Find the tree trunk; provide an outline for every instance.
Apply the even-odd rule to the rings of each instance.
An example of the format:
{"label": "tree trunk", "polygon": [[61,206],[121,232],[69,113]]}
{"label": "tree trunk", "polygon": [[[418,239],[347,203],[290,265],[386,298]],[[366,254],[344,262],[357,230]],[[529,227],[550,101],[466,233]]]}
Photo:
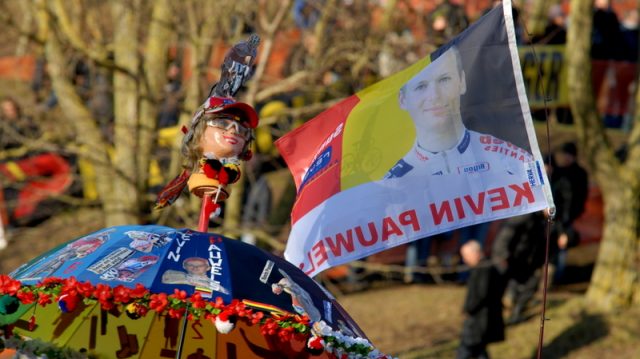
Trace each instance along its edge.
{"label": "tree trunk", "polygon": [[[85,107],[64,70],[66,63],[66,59],[62,53],[61,44],[56,33],[52,32],[47,37],[45,52],[48,62],[48,66],[53,88],[58,98],[59,104],[67,120],[73,123],[77,137],[77,141],[80,147],[79,156],[85,158],[93,165],[96,175],[96,186],[102,200],[106,201],[114,191],[112,181],[113,173],[110,160],[107,151],[107,146],[98,127],[89,110]],[[39,8],[40,19],[47,19],[47,13],[44,8]],[[105,205],[104,209],[108,212],[114,212],[115,208]]]}
{"label": "tree trunk", "polygon": [[604,208],[605,220],[603,235],[598,257],[587,294],[587,300],[596,307],[607,311],[628,308],[635,302],[640,302],[637,279],[640,268],[637,246],[639,225],[638,220],[638,198],[640,198],[640,192],[637,179],[631,178],[626,174],[627,184],[618,183],[605,186],[603,194],[606,199]]}
{"label": "tree trunk", "polygon": [[635,125],[627,143],[629,151],[628,159],[623,164],[614,154],[614,150],[609,142],[601,119],[598,113],[591,83],[591,61],[590,56],[593,2],[580,0],[572,0],[567,46],[569,99],[575,122],[579,146],[587,161],[592,174],[602,190],[605,206],[603,235],[599,254],[586,298],[593,307],[607,311],[629,308],[634,302],[639,302],[640,286],[638,280],[639,261],[638,248],[640,201],[640,143],[636,140],[640,135],[640,126]]}
{"label": "tree trunk", "polygon": [[138,111],[137,81],[130,75],[138,73],[139,59],[137,35],[139,30],[137,25],[136,12],[131,9],[132,4],[118,1],[112,4],[112,15],[115,21],[114,34],[114,57],[116,65],[127,70],[129,74],[118,71],[114,74],[114,111],[115,121],[113,166],[116,174],[113,178],[113,192],[105,197],[105,207],[111,207],[112,211],[107,210],[105,214],[105,222],[107,226],[138,223],[137,165]]}
{"label": "tree trunk", "polygon": [[171,20],[173,15],[167,0],[158,0],[154,2],[144,58],[144,67],[141,102],[140,107],[140,130],[138,138],[139,148],[137,160],[138,164],[137,185],[139,193],[146,193],[149,176],[149,169],[153,150],[155,149],[154,142],[156,138],[157,118],[162,87],[166,81],[167,57],[171,36],[173,32],[170,28]]}

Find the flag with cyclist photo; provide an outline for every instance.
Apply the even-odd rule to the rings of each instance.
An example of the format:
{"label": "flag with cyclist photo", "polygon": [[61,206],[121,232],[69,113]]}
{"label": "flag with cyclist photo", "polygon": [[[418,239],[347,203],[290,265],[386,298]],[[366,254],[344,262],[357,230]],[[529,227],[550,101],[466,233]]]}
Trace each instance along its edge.
{"label": "flag with cyclist photo", "polygon": [[297,197],[292,213],[292,229],[285,252],[285,258],[312,276],[333,266],[361,258],[389,248],[428,236],[462,227],[540,210],[552,206],[552,197],[532,123],[517,52],[510,1],[503,1],[503,6],[492,10],[447,44],[408,68],[347,98],[276,142],[291,171],[297,187]]}

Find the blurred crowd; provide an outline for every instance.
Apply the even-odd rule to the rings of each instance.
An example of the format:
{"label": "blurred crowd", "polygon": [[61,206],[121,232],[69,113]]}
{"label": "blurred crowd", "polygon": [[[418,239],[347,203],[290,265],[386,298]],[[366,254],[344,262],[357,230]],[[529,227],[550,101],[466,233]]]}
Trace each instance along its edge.
{"label": "blurred crowd", "polygon": [[[467,318],[462,334],[458,358],[487,357],[486,345],[504,339],[504,324],[516,324],[526,319],[541,283],[546,254],[544,238],[550,236],[551,284],[566,281],[566,251],[581,241],[574,224],[584,211],[590,187],[587,173],[578,163],[578,151],[574,143],[566,142],[546,156],[546,166],[556,204],[553,221],[548,213],[534,213],[493,223],[485,223],[421,239],[407,245],[403,257],[406,268],[405,283],[431,282],[435,278],[422,269],[433,267],[454,267],[451,280],[469,286],[464,308]],[[306,69],[319,69],[318,87],[310,87],[272,97],[254,105],[262,120],[270,119],[256,131],[254,156],[247,164],[241,224],[244,241],[256,243],[256,230],[284,242],[289,229],[289,216],[296,194],[295,185],[273,142],[309,118],[294,113],[311,105],[346,97],[405,68],[447,42],[472,23],[461,0],[442,0],[429,12],[418,12],[405,1],[398,2],[403,11],[395,12],[372,63],[358,67],[346,62],[337,62],[326,68],[327,57],[315,25],[322,16],[323,0],[296,0],[291,14],[301,38],[289,51],[282,73],[283,78]],[[24,111],[20,99],[5,97],[0,100],[0,216],[5,234],[20,226],[36,225],[61,208],[66,196],[87,197],[86,186],[76,184],[83,180],[74,154],[57,148],[50,150],[48,132],[41,129],[59,104],[51,84],[45,60],[41,57],[37,62],[31,85],[35,105]],[[628,11],[620,19],[607,0],[594,0],[592,41],[592,82],[603,122],[608,127],[629,129],[634,108],[631,99],[636,87],[638,55],[638,11]],[[73,60],[72,81],[78,95],[94,117],[107,143],[113,143],[113,86],[109,72],[84,58]],[[157,127],[159,131],[179,126],[181,115],[190,116],[192,109],[184,108],[183,57],[175,55],[167,58],[165,84],[158,105]],[[523,11],[516,6],[513,11],[518,46],[564,45],[567,39],[568,17],[565,5],[550,6],[543,32],[530,35],[523,24]],[[341,22],[333,24],[332,30],[353,34],[354,38],[364,38],[360,33],[368,31],[368,18],[354,15],[369,11],[367,2],[347,2]],[[154,159],[161,174],[170,170],[171,149],[160,146]],[[552,108],[552,116],[560,123],[573,123],[568,107]],[[547,120],[547,109],[533,110],[536,120]],[[503,302],[508,304],[510,316],[503,320]],[[167,183],[168,175],[153,182],[159,185]],[[343,273],[345,280],[352,280],[354,273]],[[0,231],[0,250],[6,244]],[[160,188],[150,185],[152,193]],[[497,1],[484,11],[501,3]]]}
{"label": "blurred crowd", "polygon": [[[342,60],[327,66],[327,49],[321,47],[323,32],[318,32],[315,26],[322,16],[323,0],[295,0],[291,15],[299,34],[299,39],[288,51],[280,76],[285,77],[309,68],[318,70],[316,87],[309,86],[255,103],[255,108],[267,123],[256,130],[255,157],[247,163],[242,228],[259,229],[284,241],[288,228],[289,213],[295,199],[295,185],[273,143],[277,138],[309,119],[303,115],[291,115],[311,105],[346,97],[405,68],[445,43],[469,26],[476,19],[469,16],[463,0],[438,0],[427,11],[412,7],[413,2],[400,1],[387,24],[382,40],[368,64],[357,66]],[[65,195],[87,197],[86,185],[73,186],[72,182],[82,181],[82,175],[74,155],[63,151],[41,150],[48,131],[39,130],[59,104],[44,59],[38,58],[31,85],[35,104],[23,112],[20,101],[9,97],[2,99],[2,120],[0,170],[3,174],[0,211],[6,227],[33,225],[43,219],[39,207],[48,206],[47,201]],[[606,0],[596,0],[593,18],[593,83],[605,125],[612,127],[628,127],[632,106],[629,97],[634,92],[638,55],[638,20],[636,11],[627,12],[621,20]],[[462,263],[458,251],[467,241],[476,240],[488,255],[489,238],[501,238],[495,224],[480,224],[457,231],[419,240],[409,245],[405,254],[407,267],[417,268],[435,264],[455,266]],[[70,75],[78,95],[96,120],[107,142],[113,143],[113,86],[110,72],[85,58],[73,58]],[[180,53],[173,53],[167,60],[164,89],[158,103],[157,129],[160,135],[164,129],[173,129],[179,127],[181,115],[189,116],[192,110],[184,107],[184,59]],[[518,45],[561,45],[566,43],[568,23],[566,9],[562,2],[549,8],[544,31],[530,35],[524,25],[527,12],[515,6],[513,10]],[[378,3],[351,1],[344,3],[343,13],[331,27],[333,32],[349,33],[356,39],[364,38],[375,13],[372,9]],[[152,193],[168,180],[171,154],[169,146],[159,146],[154,160],[161,176],[150,187]],[[564,172],[564,161],[557,159],[575,150],[565,148],[550,155],[553,178]],[[569,108],[554,108],[553,113],[558,122],[572,123]],[[405,282],[421,281],[423,273],[408,271]],[[350,44],[337,44],[339,51],[358,51]],[[546,120],[546,110],[532,112],[536,118]],[[243,239],[254,242],[256,236],[247,230]],[[495,0],[477,16],[501,3]],[[560,196],[563,181],[553,181]],[[562,255],[558,255],[557,263],[562,274]],[[469,274],[461,273],[458,280],[465,281]],[[371,19],[356,14],[371,13]],[[254,30],[247,26],[245,35]],[[575,221],[575,211],[568,217]],[[581,192],[579,197],[585,199],[586,194]]]}

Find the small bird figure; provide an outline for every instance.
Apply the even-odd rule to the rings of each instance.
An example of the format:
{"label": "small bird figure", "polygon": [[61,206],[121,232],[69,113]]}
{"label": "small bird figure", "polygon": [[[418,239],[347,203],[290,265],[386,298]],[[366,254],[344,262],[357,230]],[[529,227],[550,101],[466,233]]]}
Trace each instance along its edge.
{"label": "small bird figure", "polygon": [[242,41],[234,45],[226,54],[222,65],[220,81],[212,87],[212,92],[214,96],[223,97],[234,97],[243,84],[250,78],[257,54],[257,48],[260,42],[260,37],[256,34],[251,34],[247,41]]}

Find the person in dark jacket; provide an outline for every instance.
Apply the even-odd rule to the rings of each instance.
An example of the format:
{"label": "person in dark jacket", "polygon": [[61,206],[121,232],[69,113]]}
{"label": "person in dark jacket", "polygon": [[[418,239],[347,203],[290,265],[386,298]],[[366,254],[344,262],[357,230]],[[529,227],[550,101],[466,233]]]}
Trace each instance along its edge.
{"label": "person in dark jacket", "polygon": [[[499,230],[494,240],[492,250],[492,260],[506,276],[508,280],[508,293],[512,300],[513,305],[508,323],[515,324],[524,320],[523,314],[528,304],[537,291],[541,276],[541,269],[545,261],[546,217],[543,211],[532,213],[509,218],[502,222]],[[550,252],[557,252],[555,241],[551,241]]]}
{"label": "person in dark jacket", "polygon": [[577,162],[577,146],[572,142],[567,142],[562,145],[559,151],[555,152],[555,160],[551,164],[551,170],[550,181],[556,209],[556,213],[553,238],[557,238],[558,251],[551,259],[555,266],[555,280],[561,280],[565,266],[567,249],[579,245],[580,237],[578,232],[574,227],[574,223],[584,212],[589,190],[588,173]]}
{"label": "person in dark jacket", "polygon": [[502,314],[502,298],[505,286],[505,281],[503,276],[492,262],[484,256],[481,245],[478,241],[472,240],[467,242],[462,246],[460,251],[462,259],[470,268],[470,273],[467,285],[467,293],[463,309],[466,316],[463,326],[460,343],[456,357],[458,359],[477,358],[488,359],[487,344],[503,341],[505,337],[504,332],[504,324]]}

